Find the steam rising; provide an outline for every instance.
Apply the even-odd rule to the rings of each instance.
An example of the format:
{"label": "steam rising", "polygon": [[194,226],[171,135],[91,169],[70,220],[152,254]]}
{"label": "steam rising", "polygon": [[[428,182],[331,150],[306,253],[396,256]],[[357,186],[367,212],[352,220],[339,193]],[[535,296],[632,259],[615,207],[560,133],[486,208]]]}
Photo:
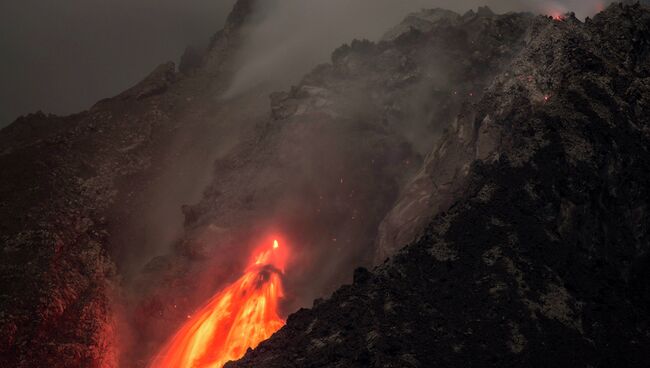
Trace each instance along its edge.
{"label": "steam rising", "polygon": [[256,25],[247,44],[239,55],[242,67],[236,76],[230,89],[223,97],[227,98],[245,91],[263,82],[273,83],[280,88],[285,88],[294,83],[314,66],[327,61],[331,52],[337,47],[355,38],[360,39],[378,40],[386,31],[400,22],[406,15],[419,9],[440,7],[462,13],[486,4],[494,11],[500,13],[511,11],[529,11],[542,14],[563,13],[573,11],[581,18],[592,15],[603,9],[607,0],[564,0],[560,1],[532,0],[410,0],[403,1],[388,0],[268,0],[259,2],[257,10],[263,20]]}
{"label": "steam rising", "polygon": [[[67,114],[86,108],[99,99],[116,94],[138,81],[158,64],[167,60],[176,60],[186,45],[205,42],[219,27],[235,0],[166,0],[160,1],[144,0],[136,2],[121,0],[107,2],[98,0],[84,1],[67,0],[52,2],[30,0],[17,2],[7,1],[0,3],[0,79],[4,82],[0,86],[0,129],[20,115],[41,110],[58,114]],[[608,0],[332,0],[259,0],[265,19],[256,29],[247,46],[240,54],[243,66],[227,96],[239,93],[263,81],[270,81],[282,86],[293,83],[314,65],[324,62],[334,48],[354,38],[376,39],[405,15],[420,8],[441,7],[460,12],[486,4],[498,12],[527,10],[544,13],[573,10],[580,17],[588,16],[605,6]]]}

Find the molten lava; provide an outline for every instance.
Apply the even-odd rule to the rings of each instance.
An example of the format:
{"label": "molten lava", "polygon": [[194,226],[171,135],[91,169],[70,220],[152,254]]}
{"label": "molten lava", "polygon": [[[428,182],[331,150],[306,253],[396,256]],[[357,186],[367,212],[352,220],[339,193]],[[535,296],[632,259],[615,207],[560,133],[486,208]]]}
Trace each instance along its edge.
{"label": "molten lava", "polygon": [[283,295],[281,277],[286,259],[284,251],[275,239],[272,246],[257,252],[243,276],[214,296],[190,318],[165,346],[148,367],[153,368],[221,368],[227,361],[240,359],[248,348],[254,348],[261,342],[267,339],[285,324],[278,314],[278,301]]}

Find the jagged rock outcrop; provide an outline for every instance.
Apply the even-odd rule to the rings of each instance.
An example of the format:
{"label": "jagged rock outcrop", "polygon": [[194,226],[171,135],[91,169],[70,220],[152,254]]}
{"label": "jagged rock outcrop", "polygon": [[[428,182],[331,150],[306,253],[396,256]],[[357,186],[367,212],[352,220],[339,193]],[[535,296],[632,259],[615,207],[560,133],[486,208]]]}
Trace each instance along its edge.
{"label": "jagged rock outcrop", "polygon": [[432,216],[420,238],[396,254],[392,259],[371,271],[357,269],[354,283],[340,289],[326,300],[290,316],[286,326],[243,359],[226,367],[356,367],[509,366],[640,367],[649,365],[647,350],[650,343],[648,271],[650,267],[649,206],[650,129],[648,96],[650,92],[650,10],[639,5],[614,5],[585,24],[570,18],[560,23],[540,16],[529,28],[526,44],[475,105],[469,106],[447,132],[425,171],[429,177],[438,175],[435,162],[454,159],[462,178],[450,204],[441,210],[429,209]]}
{"label": "jagged rock outcrop", "polygon": [[[439,43],[438,47],[420,62],[422,70],[428,65],[438,65],[437,72],[449,79],[448,87],[428,101],[422,103],[441,107],[443,113],[430,117],[446,129],[454,130],[456,135],[446,134],[439,145],[426,156],[424,164],[416,175],[410,177],[400,196],[380,225],[375,258],[375,263],[381,263],[398,249],[415,239],[435,213],[443,211],[451,205],[463,184],[463,179],[471,162],[493,148],[496,143],[485,138],[481,140],[481,150],[477,151],[472,105],[480,102],[485,90],[497,74],[511,75],[512,59],[519,54],[530,37],[533,16],[528,14],[516,14],[496,15],[487,8],[477,13],[470,12],[462,16],[455,15],[455,26],[450,26],[446,17],[438,23],[433,23],[429,31],[419,36],[418,44]],[[490,137],[485,133],[488,128],[484,127],[481,133],[483,137]]]}

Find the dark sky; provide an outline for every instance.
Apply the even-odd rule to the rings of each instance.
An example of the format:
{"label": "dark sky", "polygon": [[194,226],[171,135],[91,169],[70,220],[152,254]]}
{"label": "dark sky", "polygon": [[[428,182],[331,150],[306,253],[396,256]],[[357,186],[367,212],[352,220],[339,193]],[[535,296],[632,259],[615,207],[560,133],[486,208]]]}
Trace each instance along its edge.
{"label": "dark sky", "polygon": [[186,45],[205,43],[221,26],[235,0],[1,0],[0,5],[0,127],[6,126],[20,115],[39,110],[60,114],[66,114],[86,109],[99,99],[115,95],[141,79],[157,65],[168,60],[178,61]]}

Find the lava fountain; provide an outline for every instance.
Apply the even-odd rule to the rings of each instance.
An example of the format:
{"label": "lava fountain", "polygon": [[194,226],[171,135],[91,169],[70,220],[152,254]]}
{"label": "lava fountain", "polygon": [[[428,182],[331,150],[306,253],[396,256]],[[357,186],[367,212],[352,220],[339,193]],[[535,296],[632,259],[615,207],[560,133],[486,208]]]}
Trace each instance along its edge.
{"label": "lava fountain", "polygon": [[273,245],[257,250],[245,272],[239,279],[219,292],[194,314],[189,319],[167,343],[148,368],[221,368],[227,361],[240,359],[248,348],[254,348],[261,342],[267,339],[284,325],[284,320],[278,315],[278,301],[283,297],[282,276],[287,256],[284,247],[280,248],[278,241],[274,240]]}

